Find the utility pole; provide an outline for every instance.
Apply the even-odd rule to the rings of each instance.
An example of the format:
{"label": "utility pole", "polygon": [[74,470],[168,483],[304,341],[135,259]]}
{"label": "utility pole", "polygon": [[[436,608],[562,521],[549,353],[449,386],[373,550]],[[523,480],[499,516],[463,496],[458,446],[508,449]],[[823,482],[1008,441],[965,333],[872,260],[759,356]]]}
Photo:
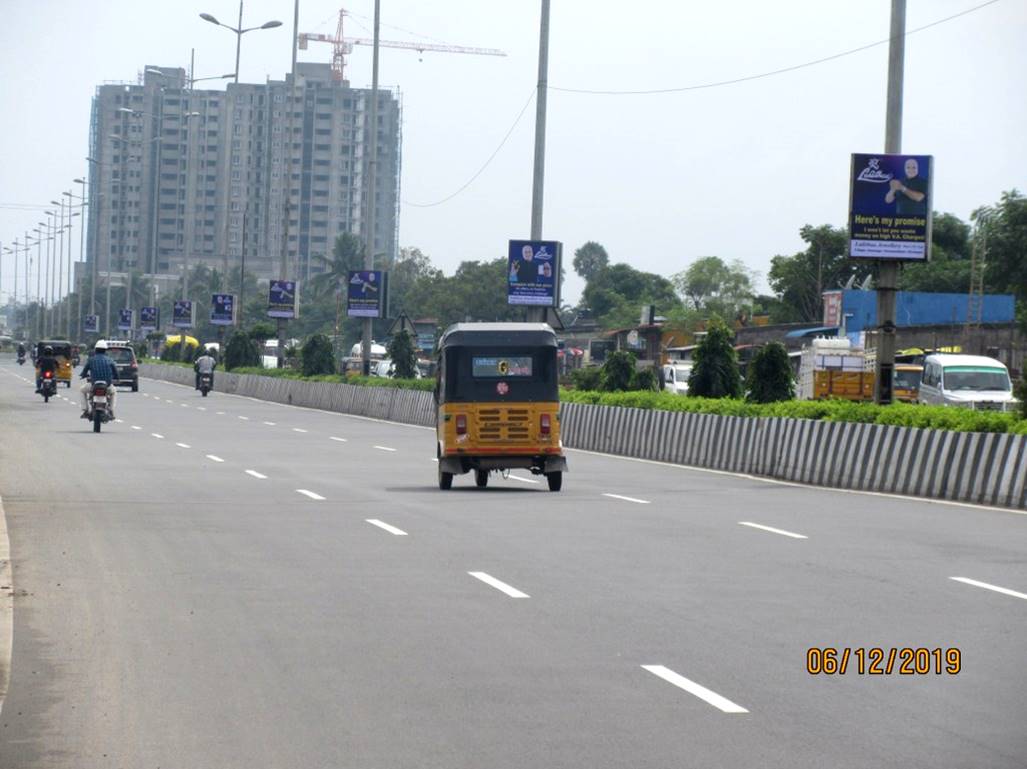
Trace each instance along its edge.
{"label": "utility pole", "polygon": [[[896,260],[886,260],[879,264],[877,287],[877,301],[878,339],[875,378],[875,403],[889,405],[892,401],[893,379],[896,343],[895,338],[896,292],[900,263]],[[897,154],[901,152],[905,26],[906,0],[892,0],[891,11],[886,119],[885,154]]]}
{"label": "utility pole", "polygon": [[[292,175],[293,141],[293,119],[294,107],[298,37],[299,5],[299,0],[294,1],[294,21],[291,52],[290,89],[287,101],[288,115],[288,137],[285,144],[288,148],[288,161],[286,171],[287,176],[284,188],[285,197],[284,208],[283,241],[280,264],[280,280],[288,280],[288,238],[289,228]],[[282,318],[277,318],[277,368],[285,368],[285,332],[286,320]]]}
{"label": "utility pole", "polygon": [[[379,35],[380,27],[380,0],[375,0],[373,39],[372,100],[370,118],[370,157],[368,161],[368,169],[365,228],[365,255],[364,266],[366,270],[374,270],[376,195],[378,110],[379,51],[380,43]],[[364,376],[370,375],[370,363],[372,327],[372,318],[364,318],[362,338],[362,372]]]}
{"label": "utility pole", "polygon": [[[531,222],[530,236],[532,240],[541,240],[542,234],[544,188],[546,113],[550,0],[542,0],[541,7],[538,78],[536,101],[536,117],[533,175]],[[527,321],[544,322],[546,318],[546,307],[528,307],[527,312]],[[560,280],[558,274],[554,280]]]}

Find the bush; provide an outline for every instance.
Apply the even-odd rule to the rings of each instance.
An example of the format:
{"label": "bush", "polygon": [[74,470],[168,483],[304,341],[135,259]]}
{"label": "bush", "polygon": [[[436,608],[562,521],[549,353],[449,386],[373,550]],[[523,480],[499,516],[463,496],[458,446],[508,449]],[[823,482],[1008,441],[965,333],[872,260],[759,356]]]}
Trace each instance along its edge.
{"label": "bush", "polygon": [[635,371],[631,383],[631,390],[638,391],[659,391],[659,379],[655,369],[650,367],[645,369]]}
{"label": "bush", "polygon": [[776,341],[759,348],[749,365],[747,382],[748,400],[759,403],[767,403],[794,399],[794,385],[791,367],[785,347]]}
{"label": "bush", "polygon": [[607,392],[626,391],[631,389],[631,384],[635,371],[635,355],[627,351],[616,351],[609,354],[602,368],[600,389]]}
{"label": "bush", "polygon": [[1019,400],[1020,414],[1021,419],[1027,420],[1027,367],[1025,367],[1020,379],[1014,384],[1014,391],[1015,397]]}
{"label": "bush", "polygon": [[224,358],[224,368],[229,371],[242,367],[259,367],[261,362],[260,354],[256,344],[249,335],[241,331],[234,331],[229,339],[225,349]]}
{"label": "bush", "polygon": [[595,391],[600,389],[602,377],[602,369],[597,366],[589,366],[570,371],[570,379],[575,389],[589,391]]}
{"label": "bush", "polygon": [[160,360],[168,362],[177,362],[180,358],[180,343],[175,343],[173,344],[166,344],[161,351],[160,356]]}
{"label": "bush", "polygon": [[314,334],[304,344],[301,351],[302,367],[302,373],[306,377],[336,373],[333,347],[328,337],[323,334]]}
{"label": "bush", "polygon": [[731,345],[732,333],[723,322],[717,318],[713,318],[708,325],[706,336],[697,347],[693,356],[695,363],[688,380],[688,395],[698,397],[721,398],[725,397],[736,398],[742,396],[742,385],[735,351]]}
{"label": "bush", "polygon": [[394,335],[387,348],[387,353],[393,364],[393,377],[407,379],[416,378],[416,353],[411,335],[405,329]]}
{"label": "bush", "polygon": [[277,331],[276,327],[269,322],[263,321],[254,324],[247,333],[250,339],[258,343],[262,343],[272,338],[276,337]]}

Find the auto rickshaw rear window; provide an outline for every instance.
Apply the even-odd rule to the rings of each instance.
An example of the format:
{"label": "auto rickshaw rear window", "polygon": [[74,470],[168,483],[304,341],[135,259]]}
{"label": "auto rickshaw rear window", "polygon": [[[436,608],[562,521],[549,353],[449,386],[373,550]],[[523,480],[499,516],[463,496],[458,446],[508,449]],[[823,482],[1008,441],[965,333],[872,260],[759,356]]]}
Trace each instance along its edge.
{"label": "auto rickshaw rear window", "polygon": [[531,377],[533,373],[533,362],[531,356],[477,357],[472,358],[472,376],[476,378],[523,377]]}

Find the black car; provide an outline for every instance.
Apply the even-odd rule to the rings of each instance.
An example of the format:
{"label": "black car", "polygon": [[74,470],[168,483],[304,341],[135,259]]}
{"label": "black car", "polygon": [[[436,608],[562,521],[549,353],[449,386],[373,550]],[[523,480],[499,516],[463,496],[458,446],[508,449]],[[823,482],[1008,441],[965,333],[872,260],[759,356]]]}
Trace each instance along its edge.
{"label": "black car", "polygon": [[139,387],[138,372],[138,363],[133,349],[129,346],[116,346],[108,343],[108,355],[115,364],[118,370],[118,381],[114,383],[118,386],[126,386],[130,385],[133,392],[138,392]]}

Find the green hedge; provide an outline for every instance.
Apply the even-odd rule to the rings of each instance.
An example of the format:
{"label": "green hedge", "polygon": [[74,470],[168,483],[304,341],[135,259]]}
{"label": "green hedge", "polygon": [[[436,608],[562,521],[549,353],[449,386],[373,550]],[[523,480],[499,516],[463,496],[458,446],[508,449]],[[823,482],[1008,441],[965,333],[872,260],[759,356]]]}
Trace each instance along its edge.
{"label": "green hedge", "polygon": [[1018,413],[980,411],[944,406],[930,406],[899,403],[887,406],[838,400],[822,401],[788,401],[766,404],[751,403],[737,399],[711,399],[686,396],[665,392],[634,392],[606,393],[594,391],[561,390],[561,400],[568,402],[745,417],[775,417],[813,419],[828,421],[869,423],[970,432],[987,432],[1027,434],[1027,420],[1021,419]]}
{"label": "green hedge", "polygon": [[434,389],[434,379],[403,379],[376,377],[345,377],[341,375],[320,375],[305,377],[301,371],[293,369],[267,369],[259,367],[243,367],[234,369],[231,373],[236,374],[247,374],[304,381],[319,382],[332,382],[349,384],[358,386],[381,387],[430,391]]}

